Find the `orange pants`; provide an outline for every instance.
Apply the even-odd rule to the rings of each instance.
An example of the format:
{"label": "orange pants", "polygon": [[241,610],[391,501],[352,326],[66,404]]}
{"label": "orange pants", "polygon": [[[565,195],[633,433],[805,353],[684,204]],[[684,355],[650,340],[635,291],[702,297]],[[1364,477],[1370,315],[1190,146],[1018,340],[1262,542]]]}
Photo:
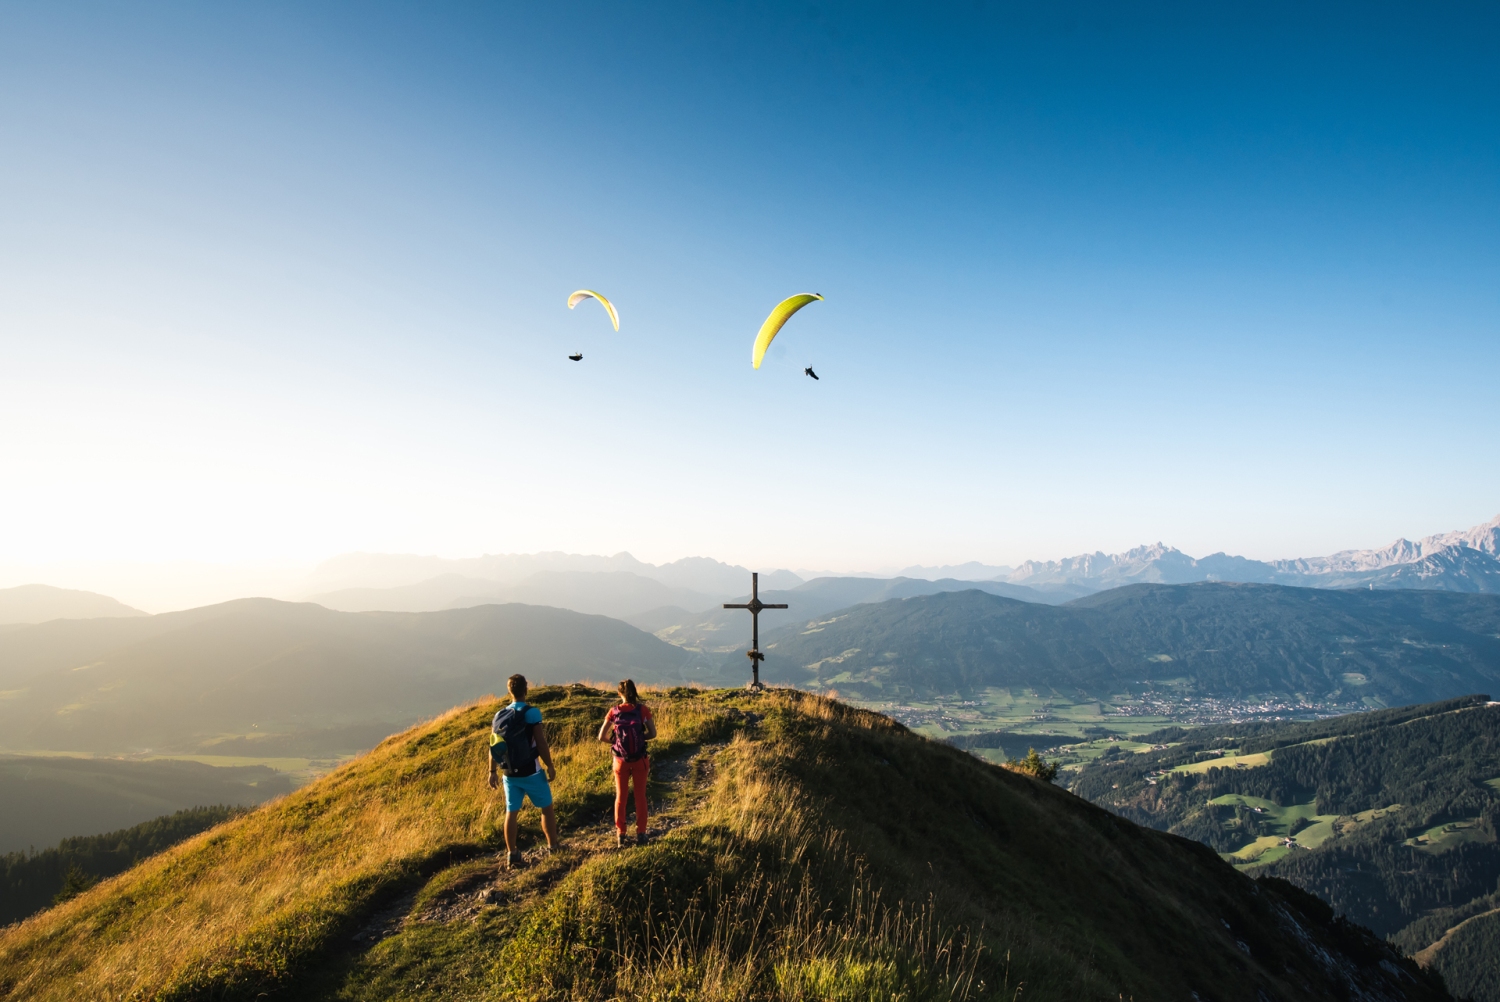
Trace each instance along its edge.
{"label": "orange pants", "polygon": [[646,786],[649,767],[649,758],[644,757],[632,763],[620,758],[614,758],[613,771],[616,789],[615,812],[615,827],[623,834],[627,830],[628,796],[632,779],[634,784],[636,819],[636,832],[643,835],[647,829],[647,799]]}

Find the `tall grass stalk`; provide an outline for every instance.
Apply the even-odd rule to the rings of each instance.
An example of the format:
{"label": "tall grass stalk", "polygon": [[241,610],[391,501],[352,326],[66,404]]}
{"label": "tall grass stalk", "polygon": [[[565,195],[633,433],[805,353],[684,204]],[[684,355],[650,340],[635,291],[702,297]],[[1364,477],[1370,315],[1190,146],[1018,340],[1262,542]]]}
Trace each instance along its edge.
{"label": "tall grass stalk", "polygon": [[758,867],[728,887],[720,877],[694,897],[667,928],[656,927],[652,909],[646,908],[635,930],[622,918],[614,927],[615,990],[621,995],[646,999],[748,1000],[753,999],[803,1000],[882,999],[957,1002],[975,997],[981,947],[966,931],[942,926],[933,903],[889,906],[856,866],[845,908],[832,909],[817,889],[811,870],[773,876]]}

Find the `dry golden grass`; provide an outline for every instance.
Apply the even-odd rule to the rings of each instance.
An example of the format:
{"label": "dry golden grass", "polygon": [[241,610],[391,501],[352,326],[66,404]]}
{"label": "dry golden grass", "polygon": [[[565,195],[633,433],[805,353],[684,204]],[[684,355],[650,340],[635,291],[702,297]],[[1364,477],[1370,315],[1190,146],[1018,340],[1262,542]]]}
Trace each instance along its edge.
{"label": "dry golden grass", "polygon": [[[724,857],[745,856],[773,846],[775,865],[754,867],[731,883],[723,878],[737,868],[731,858],[720,859],[715,877],[672,920],[669,928],[653,930],[620,953],[612,980],[615,994],[636,999],[695,998],[704,1002],[765,997],[782,1000],[937,999],[954,1002],[975,997],[982,948],[969,930],[941,923],[932,902],[887,904],[839,829],[831,828],[806,796],[790,784],[742,773],[731,761],[702,819],[707,825],[722,824],[734,835],[721,851]],[[730,758],[750,755],[752,743],[738,738]],[[828,884],[842,885],[847,896],[829,901]],[[631,943],[631,936],[616,934],[617,941]]]}
{"label": "dry golden grass", "polygon": [[[776,691],[744,701],[767,726],[736,727],[713,755],[712,778],[692,813],[692,823],[642,851],[620,856],[599,856],[580,866],[508,936],[487,988],[473,998],[583,1002],[598,999],[691,1000],[697,1001],[838,999],[959,1000],[977,997],[981,950],[977,935],[957,924],[939,922],[934,902],[885,902],[880,885],[813,797],[788,778],[778,764],[807,750],[798,736],[784,735],[770,721],[791,718],[812,729],[828,724],[897,734],[905,730],[887,719],[799,693]],[[660,700],[662,734],[695,742],[714,713],[700,700]],[[738,707],[727,707],[728,720],[749,721]]]}
{"label": "dry golden grass", "polygon": [[[368,754],[289,796],[189,840],[62,905],[0,933],[0,988],[7,997],[42,1000],[139,999],[190,995],[206,985],[278,979],[302,956],[338,931],[348,917],[392,883],[417,872],[454,846],[492,844],[503,812],[503,794],[487,789],[484,732],[495,702],[461,707],[385,742]],[[608,749],[593,741],[589,721],[577,715],[559,715],[553,736],[559,773],[555,789],[560,802],[608,773]]]}
{"label": "dry golden grass", "polygon": [[[684,1002],[874,999],[904,1002],[1017,997],[1051,1000],[1182,997],[1315,999],[1335,993],[1322,962],[1284,929],[1295,900],[1251,885],[1206,849],[1131,825],[1050,786],[915,736],[887,718],[804,693],[671,690],[646,693],[658,721],[656,785],[674,827],[642,849],[612,850],[610,752],[593,738],[613,693],[572,686],[538,690],[559,768],[554,794],[568,849],[515,874],[496,869],[502,795],[487,788],[486,733],[496,702],[476,703],[414,728],[301,791],[197,837],[60,906],[0,932],[0,1000],[251,999],[261,996],[361,1000],[401,998],[448,1002],[592,1002],[624,998]],[[1303,934],[1336,953],[1340,937],[1301,913]],[[474,877],[488,881],[502,903],[476,904]],[[1407,999],[1436,999],[1413,967]],[[373,941],[354,946],[352,933],[374,928]]]}
{"label": "dry golden grass", "polygon": [[[485,700],[450,712],[384,741],[375,750],[281,800],[195,837],[60,906],[0,932],[0,994],[9,998],[55,1000],[188,998],[210,986],[277,981],[347,926],[350,916],[361,914],[388,889],[444,862],[454,851],[496,846],[503,817],[503,792],[488,790],[485,730],[498,702]],[[576,685],[543,705],[558,773],[553,789],[561,813],[591,795],[597,798],[611,789],[609,747],[593,740],[612,695]],[[644,696],[657,701],[658,748],[670,748],[701,723],[704,714],[679,712],[659,692]]]}

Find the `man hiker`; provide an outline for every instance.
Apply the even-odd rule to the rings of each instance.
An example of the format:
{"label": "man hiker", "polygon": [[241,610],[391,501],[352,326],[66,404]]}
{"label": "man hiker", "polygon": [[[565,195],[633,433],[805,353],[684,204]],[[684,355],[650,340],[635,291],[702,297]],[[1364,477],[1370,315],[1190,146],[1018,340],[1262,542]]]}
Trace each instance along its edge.
{"label": "man hiker", "polygon": [[634,681],[627,679],[618,684],[620,702],[609,710],[598,734],[599,741],[611,744],[614,759],[613,772],[616,787],[615,816],[618,846],[626,846],[629,791],[632,782],[634,786],[636,810],[636,844],[645,844],[647,837],[647,801],[646,785],[649,768],[646,741],[656,738],[656,730],[651,710],[640,702]]}
{"label": "man hiker", "polygon": [[[526,799],[541,810],[543,830],[550,852],[558,849],[558,834],[550,782],[556,777],[540,709],[524,702],[529,686],[524,675],[516,674],[509,677],[507,687],[513,703],[497,712],[493,720],[490,755],[489,787],[493,789],[499,785],[497,770],[503,768],[506,805],[505,836],[509,868],[519,867],[523,860],[517,848],[520,812]],[[538,766],[538,760],[545,765],[545,774]]]}

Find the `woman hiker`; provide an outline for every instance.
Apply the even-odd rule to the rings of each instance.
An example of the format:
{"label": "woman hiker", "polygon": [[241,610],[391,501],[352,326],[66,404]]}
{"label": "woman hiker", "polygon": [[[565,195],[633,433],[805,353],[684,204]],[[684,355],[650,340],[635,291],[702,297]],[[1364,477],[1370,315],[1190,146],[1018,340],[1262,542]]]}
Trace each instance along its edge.
{"label": "woman hiker", "polygon": [[647,812],[646,787],[649,764],[646,742],[656,737],[656,729],[651,710],[640,702],[634,680],[627,679],[618,683],[620,702],[609,710],[597,736],[599,741],[611,744],[614,758],[613,769],[616,790],[615,811],[615,825],[617,829],[617,846],[627,845],[628,792],[633,781],[635,798],[637,844],[645,844],[647,837]]}

